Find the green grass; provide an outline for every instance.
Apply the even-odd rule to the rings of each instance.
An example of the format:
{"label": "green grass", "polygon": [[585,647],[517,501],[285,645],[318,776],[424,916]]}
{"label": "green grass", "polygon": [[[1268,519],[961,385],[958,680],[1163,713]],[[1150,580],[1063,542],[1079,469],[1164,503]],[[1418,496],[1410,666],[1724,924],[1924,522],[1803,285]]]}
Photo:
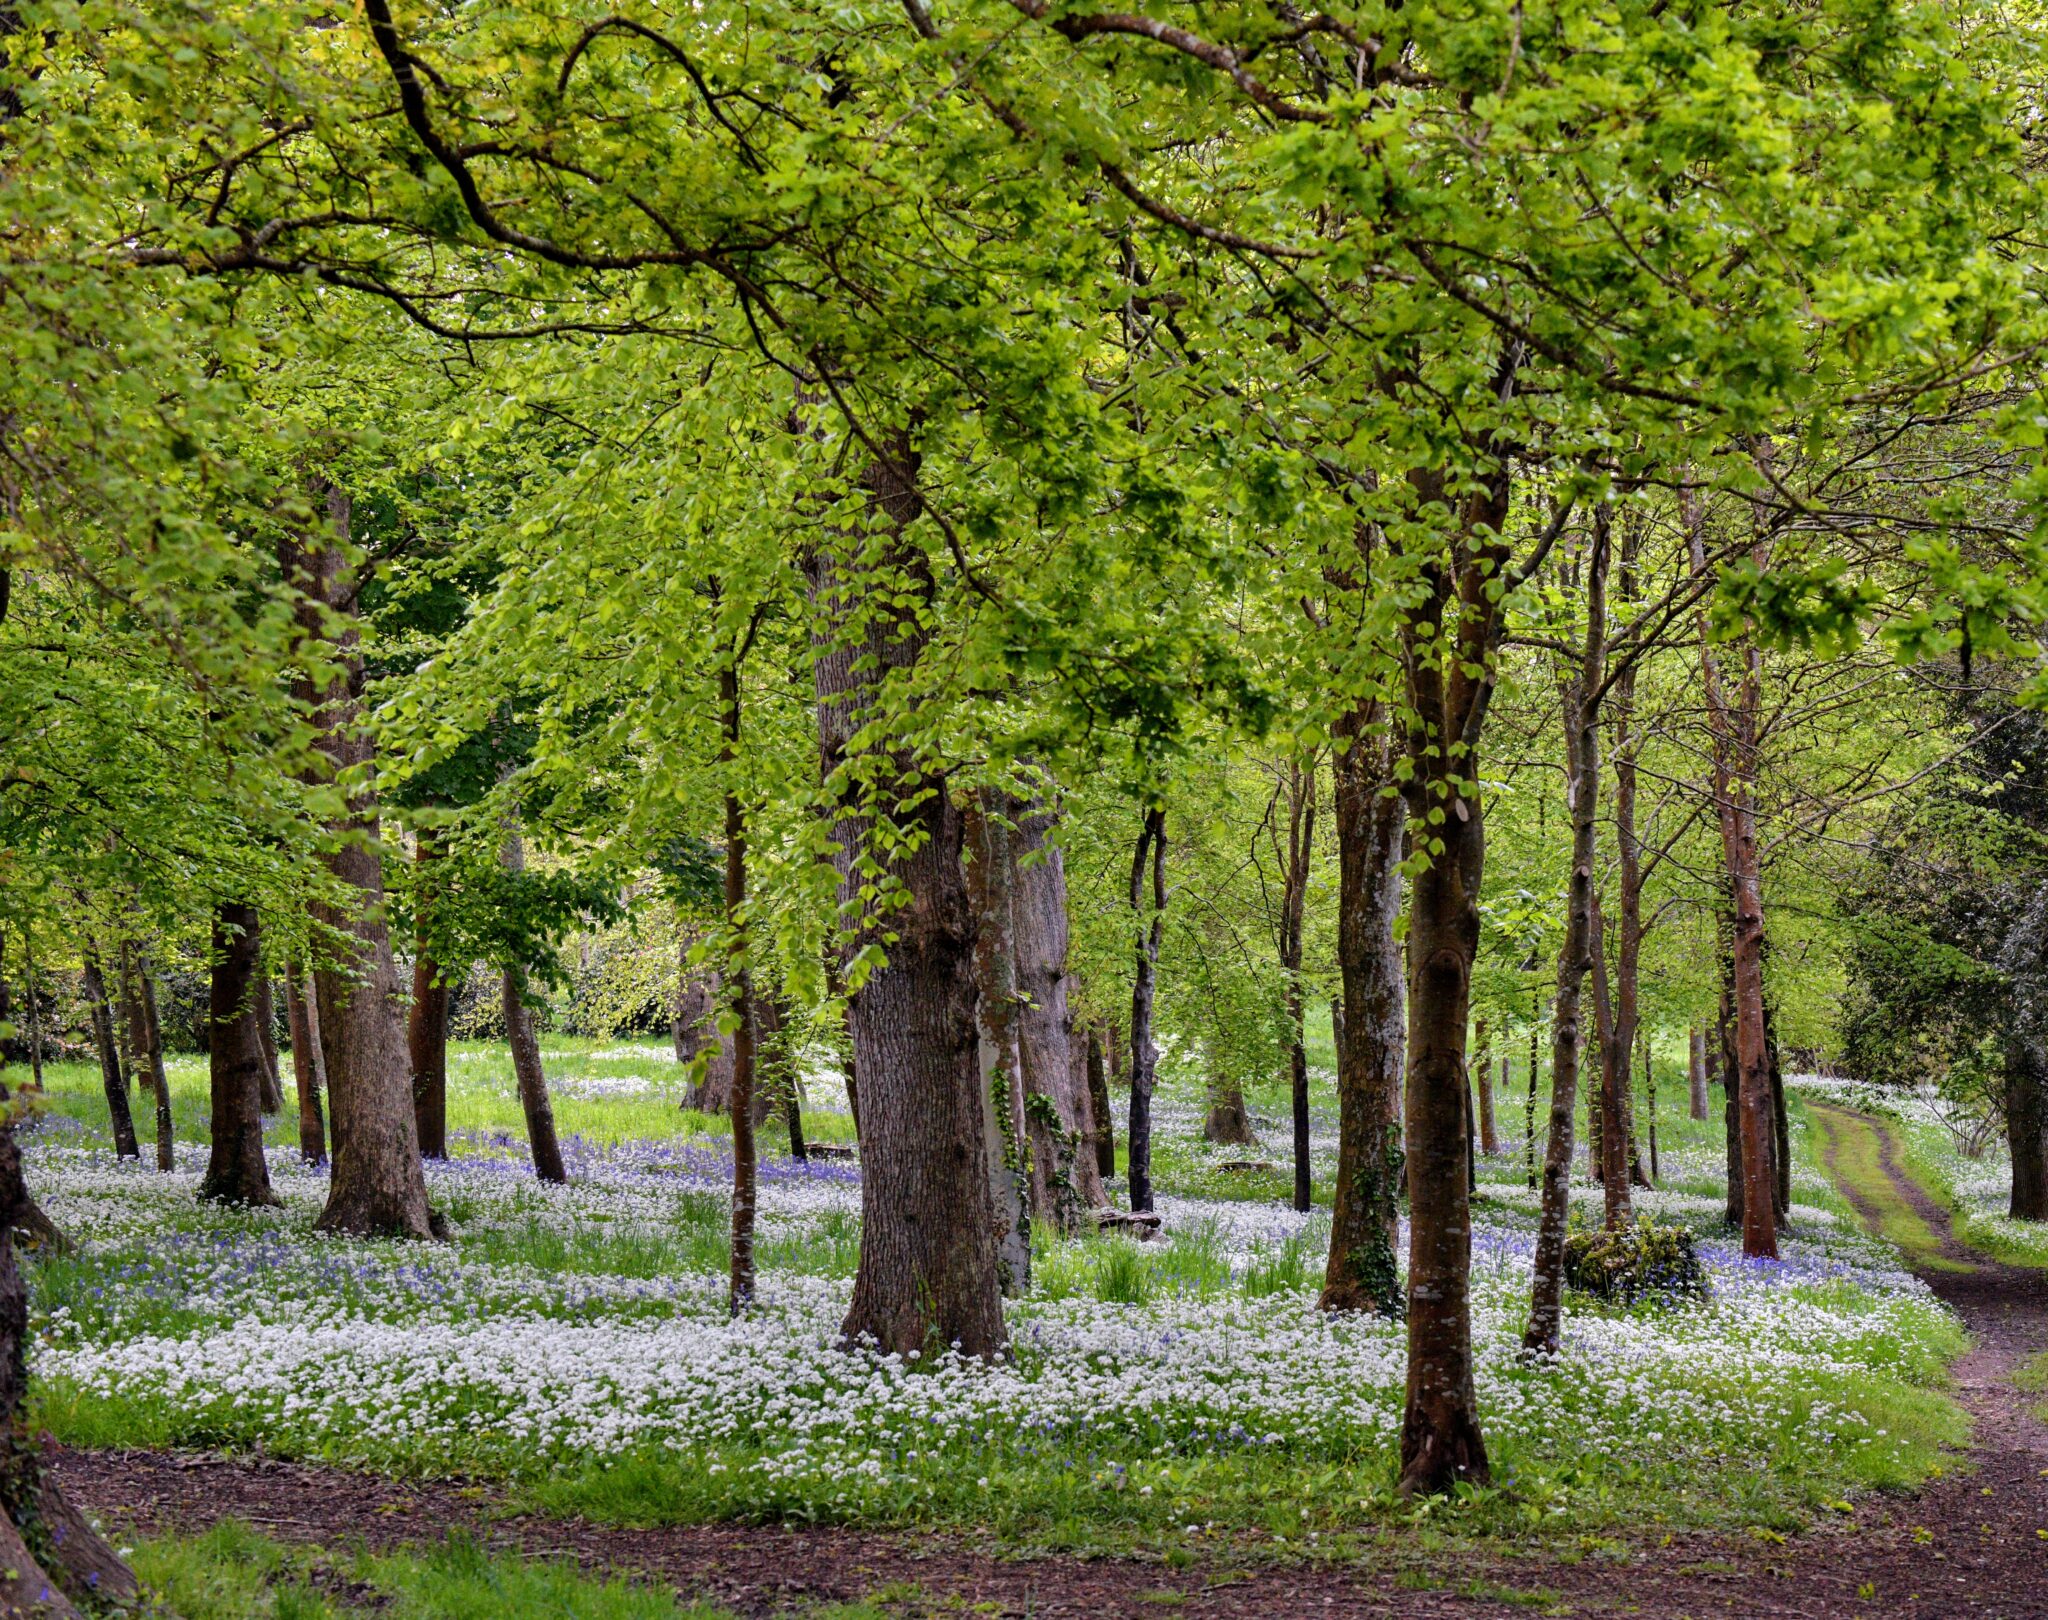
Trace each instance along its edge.
{"label": "green grass", "polygon": [[667,1591],[618,1579],[592,1580],[566,1560],[535,1560],[492,1551],[459,1534],[436,1546],[385,1553],[285,1546],[228,1519],[203,1535],[145,1540],[133,1549],[132,1565],[152,1597],[187,1620],[335,1620],[374,1613],[388,1620],[510,1620],[519,1616],[547,1616],[554,1620],[730,1620],[726,1610],[678,1603]]}
{"label": "green grass", "polygon": [[1876,1234],[1896,1246],[1915,1269],[1965,1272],[1973,1268],[1943,1254],[1941,1234],[1899,1193],[1882,1161],[1882,1139],[1876,1126],[1862,1117],[1826,1107],[1812,1107],[1807,1112],[1824,1142],[1832,1149],[1839,1174],[1854,1185],[1874,1213]]}

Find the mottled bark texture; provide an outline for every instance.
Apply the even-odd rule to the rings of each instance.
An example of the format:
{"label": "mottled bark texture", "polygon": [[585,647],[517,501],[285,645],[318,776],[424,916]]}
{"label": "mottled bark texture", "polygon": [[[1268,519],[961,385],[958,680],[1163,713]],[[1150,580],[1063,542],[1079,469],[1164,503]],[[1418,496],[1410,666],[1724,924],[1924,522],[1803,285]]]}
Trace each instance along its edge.
{"label": "mottled bark texture", "polygon": [[411,1094],[411,1067],[401,1022],[400,998],[385,919],[378,808],[371,782],[375,749],[360,720],[362,668],[357,610],[361,573],[350,561],[350,502],[341,488],[325,483],[314,493],[324,512],[301,539],[287,539],[281,549],[286,580],[302,594],[297,607],[302,659],[312,671],[316,742],[347,797],[322,860],[349,899],[315,903],[312,916],[333,952],[312,974],[332,1122],[333,1152],[328,1200],[316,1224],[319,1230],[424,1238],[433,1234]]}
{"label": "mottled bark texture", "polygon": [[441,964],[434,960],[428,941],[426,909],[431,903],[431,867],[442,857],[437,836],[424,828],[415,837],[415,863],[418,870],[420,925],[416,931],[411,1000],[405,1027],[416,1132],[423,1157],[441,1160],[447,1157],[446,1118],[447,1056],[450,992]]}
{"label": "mottled bark texture", "polygon": [[1286,1010],[1291,1038],[1289,1056],[1293,1167],[1293,1208],[1304,1213],[1312,1207],[1312,1172],[1309,1147],[1310,1125],[1308,1070],[1305,1045],[1303,989],[1301,981],[1306,898],[1313,857],[1319,774],[1314,757],[1307,761],[1289,760],[1284,786],[1287,809],[1287,833],[1282,862],[1284,875],[1278,944],[1279,963],[1286,978]]}
{"label": "mottled bark texture", "polygon": [[[1761,684],[1759,655],[1753,643],[1745,641],[1732,649],[1740,674],[1731,693],[1703,612],[1700,623],[1700,662],[1711,750],[1713,797],[1732,907],[1731,982],[1739,1088],[1743,1250],[1746,1258],[1777,1258],[1774,1156],[1775,1126],[1764,1010],[1764,926],[1760,860],[1754,807]],[[1705,574],[1704,525],[1696,494],[1685,500],[1685,515],[1695,573]]]}
{"label": "mottled bark texture", "polygon": [[288,1027],[295,1081],[300,1156],[306,1165],[320,1165],[327,1161],[326,1132],[322,1100],[325,1088],[324,1063],[316,1031],[308,977],[297,963],[286,963],[285,970]]}
{"label": "mottled bark texture", "polygon": [[1569,1214],[1571,1164],[1580,1068],[1584,1060],[1583,989],[1595,965],[1597,915],[1595,874],[1600,758],[1597,694],[1605,675],[1608,534],[1604,507],[1589,541],[1584,573],[1585,636],[1578,660],[1560,679],[1566,760],[1566,795],[1572,835],[1565,936],[1559,952],[1553,1013],[1551,1102],[1534,1257],[1530,1316],[1522,1338],[1526,1349],[1555,1353],[1560,1340],[1565,1246]]}
{"label": "mottled bark texture", "polygon": [[[1484,863],[1483,803],[1478,790],[1478,744],[1490,695],[1502,621],[1499,584],[1510,557],[1500,537],[1507,518],[1509,478],[1503,462],[1456,494],[1435,471],[1410,474],[1420,511],[1453,519],[1446,552],[1425,563],[1401,627],[1405,774],[1401,787],[1420,867],[1411,888],[1407,950],[1409,999],[1404,1109],[1410,1215],[1407,1291],[1408,1370],[1398,1486],[1404,1495],[1444,1493],[1460,1481],[1482,1483],[1491,1477],[1474,1388],[1469,1287],[1471,1249],[1466,1045]],[[1501,386],[1511,388],[1515,361],[1503,358]]]}
{"label": "mottled bark texture", "polygon": [[1404,1308],[1395,1245],[1404,1166],[1398,1110],[1405,1049],[1405,988],[1396,929],[1401,903],[1400,867],[1404,811],[1402,800],[1391,791],[1394,745],[1384,713],[1375,705],[1353,710],[1338,727],[1333,756],[1335,830],[1339,860],[1338,954],[1342,1001],[1333,1004],[1333,1033],[1336,1039],[1339,1145],[1330,1245],[1319,1306],[1325,1311],[1375,1311],[1395,1316]]}
{"label": "mottled bark texture", "polygon": [[[972,957],[976,930],[964,869],[965,826],[943,771],[884,737],[887,691],[911,680],[926,642],[915,608],[934,588],[918,553],[900,534],[919,514],[913,452],[900,440],[861,475],[875,534],[834,534],[807,560],[815,621],[814,672],[823,771],[838,806],[833,831],[842,913],[852,928],[851,947],[884,953],[852,992],[847,1018],[860,1090],[862,1217],[859,1264],[843,1333],[848,1340],[871,1338],[883,1351],[935,1353],[955,1344],[969,1357],[998,1355],[1007,1344],[988,1203]],[[869,859],[894,883],[900,903],[882,915],[863,867]]]}
{"label": "mottled bark texture", "polygon": [[254,908],[238,901],[217,905],[212,923],[209,1007],[210,1158],[198,1192],[201,1199],[233,1205],[265,1206],[279,1203],[270,1183],[264,1154],[261,1100],[263,1060],[255,992],[260,966],[258,919]]}
{"label": "mottled bark texture", "polygon": [[1070,1060],[1074,1030],[1069,1002],[1067,964],[1070,942],[1064,857],[1052,836],[1058,816],[1041,804],[1019,807],[1010,841],[1017,867],[1011,885],[1016,986],[1020,1001],[1018,1027],[1034,1212],[1062,1232],[1075,1233],[1088,1228],[1088,1211],[1108,1203],[1095,1151],[1095,1115],[1085,1058],[1078,1070]]}
{"label": "mottled bark texture", "polygon": [[83,989],[88,1006],[118,1158],[140,1158],[139,1145],[130,1109],[129,1090],[122,1066],[112,1011],[97,950],[90,942],[81,947]]}
{"label": "mottled bark texture", "polygon": [[[1499,1153],[1500,1147],[1497,1133],[1492,1068],[1492,1048],[1487,1022],[1484,1018],[1477,1020],[1474,1040],[1475,1056],[1471,1066],[1478,1116],[1479,1142],[1483,1153],[1490,1157]],[[1505,1058],[1501,1064],[1505,1081]]]}
{"label": "mottled bark texture", "polygon": [[[1134,1213],[1153,1210],[1151,1174],[1151,1109],[1158,1055],[1153,1027],[1157,970],[1166,906],[1164,809],[1154,808],[1145,811],[1129,877],[1128,900],[1135,926],[1135,956],[1132,1001],[1130,1082],[1127,1163],[1130,1205]],[[1147,907],[1145,883],[1148,855],[1151,869],[1150,900]]]}
{"label": "mottled bark texture", "polygon": [[[12,1243],[0,1243],[0,1614],[56,1620],[139,1607],[143,1597],[133,1574],[46,1472],[42,1450],[26,1420],[28,1290]],[[0,1230],[34,1230],[40,1215],[28,1193],[11,1124],[14,1112],[5,1086],[0,1086]]]}
{"label": "mottled bark texture", "polygon": [[1002,1292],[1012,1298],[1029,1292],[1033,1190],[1025,1132],[1025,1104],[1020,1041],[1021,1000],[1017,980],[1012,887],[1017,873],[1007,799],[984,789],[977,793],[967,816],[968,881],[976,922],[976,940],[973,954],[982,1096],[984,1153],[989,1177],[988,1198]]}

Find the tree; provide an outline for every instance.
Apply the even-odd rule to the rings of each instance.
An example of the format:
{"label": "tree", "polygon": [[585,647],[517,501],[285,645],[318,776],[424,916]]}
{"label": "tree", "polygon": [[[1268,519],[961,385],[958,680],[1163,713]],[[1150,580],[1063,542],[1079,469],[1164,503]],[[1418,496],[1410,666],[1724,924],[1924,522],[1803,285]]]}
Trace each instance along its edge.
{"label": "tree", "polygon": [[264,1153],[261,1102],[262,1049],[258,1029],[255,982],[261,970],[258,919],[252,906],[224,902],[214,911],[209,992],[209,1064],[211,1152],[198,1196],[206,1200],[248,1206],[276,1205],[279,1201],[270,1185]]}

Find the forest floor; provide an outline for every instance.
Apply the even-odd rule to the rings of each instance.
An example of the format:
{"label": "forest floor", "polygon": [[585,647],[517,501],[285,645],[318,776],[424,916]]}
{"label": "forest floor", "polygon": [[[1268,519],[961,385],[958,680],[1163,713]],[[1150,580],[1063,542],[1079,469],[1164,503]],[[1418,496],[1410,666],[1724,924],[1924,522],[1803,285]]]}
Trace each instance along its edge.
{"label": "forest floor", "polygon": [[1976,1343],[1955,1368],[1955,1393],[1977,1425],[1970,1452],[1919,1492],[1866,1497],[1849,1512],[1799,1536],[1684,1533],[1653,1538],[1483,1543],[1394,1526],[1335,1560],[1280,1562],[1251,1545],[1164,1557],[994,1556],[970,1539],[829,1528],[693,1526],[635,1529],[492,1512],[492,1488],[421,1484],[284,1462],[142,1451],[63,1453],[58,1477],[86,1506],[128,1530],[188,1534],[237,1519],[280,1542],[323,1548],[420,1546],[464,1529],[506,1551],[572,1560],[586,1571],[648,1580],[732,1614],[1134,1616],[1174,1612],[1205,1616],[1580,1615],[1881,1617],[1890,1615],[2048,1617],[2048,1433],[2016,1380],[2048,1346],[2048,1272],[2001,1265],[1957,1242],[1949,1214],[1902,1170],[1897,1143],[1881,1123],[1841,1110],[1815,1108],[1826,1166],[1864,1220],[1901,1248],[1930,1286],[1966,1320]]}

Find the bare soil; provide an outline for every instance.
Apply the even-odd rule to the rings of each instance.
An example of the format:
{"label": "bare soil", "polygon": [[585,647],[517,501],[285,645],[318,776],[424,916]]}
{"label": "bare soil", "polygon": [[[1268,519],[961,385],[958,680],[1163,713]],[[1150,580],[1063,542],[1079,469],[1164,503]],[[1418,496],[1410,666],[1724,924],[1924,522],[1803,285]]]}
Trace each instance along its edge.
{"label": "bare soil", "polygon": [[1941,1236],[1945,1255],[1971,1269],[1927,1273],[1928,1283],[1963,1315],[1977,1343],[1955,1369],[1957,1395],[1977,1420],[1975,1440],[1964,1464],[1918,1493],[1861,1503],[1853,1520],[1776,1543],[1691,1535],[1596,1551],[1574,1562],[1552,1545],[1524,1556],[1470,1554],[1433,1565],[1393,1535],[1363,1558],[1343,1565],[1263,1562],[1213,1551],[1184,1566],[1148,1558],[996,1557],[958,1537],[770,1527],[692,1526],[629,1530],[570,1520],[496,1516],[489,1488],[423,1484],[271,1460],[141,1452],[57,1453],[61,1483],[88,1511],[139,1530],[197,1531],[232,1516],[282,1540],[325,1546],[424,1544],[459,1529],[530,1555],[570,1557],[587,1570],[655,1581],[750,1617],[800,1613],[824,1603],[866,1600],[902,1616],[957,1613],[1109,1620],[1166,1613],[1265,1620],[1283,1617],[1585,1615],[1815,1617],[2048,1617],[2048,1434],[2009,1379],[2018,1362],[2048,1346],[2048,1273],[2001,1265],[1957,1243],[1949,1216],[1902,1173],[1894,1141],[1884,1136],[1883,1167],[1895,1187]]}

